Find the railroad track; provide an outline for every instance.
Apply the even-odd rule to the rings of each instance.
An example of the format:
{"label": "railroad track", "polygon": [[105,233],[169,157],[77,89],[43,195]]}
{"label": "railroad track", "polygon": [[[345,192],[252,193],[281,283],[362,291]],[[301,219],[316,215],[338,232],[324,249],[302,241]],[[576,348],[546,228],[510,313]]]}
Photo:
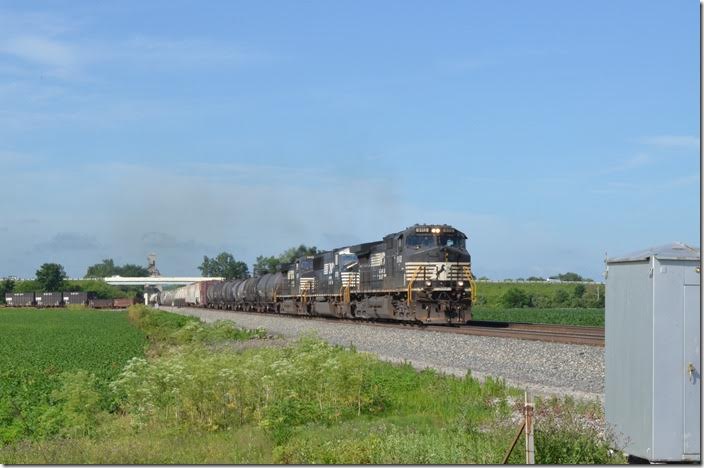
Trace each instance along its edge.
{"label": "railroad track", "polygon": [[[604,328],[599,327],[528,323],[520,322],[474,321],[468,325],[460,326],[428,325],[407,323],[364,321],[365,324],[373,326],[392,328],[410,329],[414,328],[443,333],[448,333],[506,338],[594,346],[603,347],[605,343]],[[349,319],[341,319],[317,316],[287,315],[287,317],[326,321],[331,320],[358,323],[361,320]],[[262,313],[238,311],[236,312],[251,315],[262,315]]]}
{"label": "railroad track", "polygon": [[585,345],[603,347],[605,343],[604,334],[604,328],[596,327],[576,326],[552,324],[519,323],[514,322],[475,321],[465,326],[419,325],[396,323],[386,323],[370,322],[369,325],[402,328],[417,327],[421,329],[442,333],[447,333],[506,338],[559,343]]}
{"label": "railroad track", "polygon": [[[476,321],[467,326],[455,327],[446,331],[462,334],[510,338],[517,339],[596,346],[603,347],[605,343],[604,328],[550,324],[495,322]],[[431,326],[425,327],[434,331],[446,332],[445,327]]]}

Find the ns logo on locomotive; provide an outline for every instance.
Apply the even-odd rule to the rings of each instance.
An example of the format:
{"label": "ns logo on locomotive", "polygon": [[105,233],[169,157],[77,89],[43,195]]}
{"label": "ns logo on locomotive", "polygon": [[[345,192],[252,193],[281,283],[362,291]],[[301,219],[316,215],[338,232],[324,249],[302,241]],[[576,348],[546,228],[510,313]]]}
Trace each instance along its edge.
{"label": "ns logo on locomotive", "polygon": [[285,314],[446,324],[462,324],[471,320],[471,310],[476,287],[471,269],[471,258],[466,246],[467,236],[452,226],[417,224],[402,231],[385,236],[382,240],[338,248],[312,256],[303,257],[280,267],[279,271],[241,280],[202,282],[162,293],[158,299],[161,304],[172,306],[193,306],[232,310],[280,313]]}

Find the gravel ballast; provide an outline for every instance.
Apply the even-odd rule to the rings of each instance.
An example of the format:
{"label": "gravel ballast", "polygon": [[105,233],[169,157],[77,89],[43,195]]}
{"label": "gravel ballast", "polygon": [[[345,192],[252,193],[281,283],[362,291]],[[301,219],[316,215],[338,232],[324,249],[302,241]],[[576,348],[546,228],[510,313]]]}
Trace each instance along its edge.
{"label": "gravel ballast", "polygon": [[174,308],[161,306],[163,310],[196,316],[207,322],[219,320],[231,320],[241,327],[251,329],[262,327],[272,333],[294,338],[304,333],[314,332],[322,339],[330,343],[345,346],[354,346],[357,350],[377,354],[381,360],[393,362],[407,362],[419,369],[432,368],[448,374],[464,376],[469,369],[472,375],[481,379],[487,376],[502,378],[508,385],[529,390],[538,395],[569,395],[581,399],[597,399],[603,402],[604,380],[604,355],[603,348],[598,347],[468,335],[458,335],[428,331],[416,328],[402,329],[375,326],[363,323],[336,322],[331,320],[302,318],[195,308]]}

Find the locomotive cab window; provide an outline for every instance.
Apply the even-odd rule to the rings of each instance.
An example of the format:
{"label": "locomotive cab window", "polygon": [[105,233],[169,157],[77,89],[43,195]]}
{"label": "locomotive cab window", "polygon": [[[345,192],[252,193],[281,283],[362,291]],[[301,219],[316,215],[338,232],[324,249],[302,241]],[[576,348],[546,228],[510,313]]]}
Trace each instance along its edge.
{"label": "locomotive cab window", "polygon": [[339,256],[339,264],[342,270],[350,267],[354,265],[357,261],[357,256],[353,254],[343,254]]}
{"label": "locomotive cab window", "polygon": [[464,248],[464,240],[462,237],[455,235],[440,235],[439,238],[439,245],[442,246],[460,248]]}
{"label": "locomotive cab window", "polygon": [[434,236],[430,235],[408,235],[406,242],[406,246],[417,249],[435,246],[435,240]]}
{"label": "locomotive cab window", "polygon": [[300,260],[300,271],[308,271],[313,270],[313,261],[310,259]]}

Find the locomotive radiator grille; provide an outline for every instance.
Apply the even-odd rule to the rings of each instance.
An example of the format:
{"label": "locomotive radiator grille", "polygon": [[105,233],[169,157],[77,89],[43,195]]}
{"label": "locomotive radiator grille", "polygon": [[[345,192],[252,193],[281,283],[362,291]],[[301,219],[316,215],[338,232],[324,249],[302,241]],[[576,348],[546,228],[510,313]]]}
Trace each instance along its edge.
{"label": "locomotive radiator grille", "polygon": [[342,286],[345,286],[359,288],[359,272],[341,272],[341,280]]}
{"label": "locomotive radiator grille", "polygon": [[315,289],[315,285],[316,283],[315,278],[301,278],[300,281],[300,291],[302,292],[306,291],[309,292],[313,292]]}

